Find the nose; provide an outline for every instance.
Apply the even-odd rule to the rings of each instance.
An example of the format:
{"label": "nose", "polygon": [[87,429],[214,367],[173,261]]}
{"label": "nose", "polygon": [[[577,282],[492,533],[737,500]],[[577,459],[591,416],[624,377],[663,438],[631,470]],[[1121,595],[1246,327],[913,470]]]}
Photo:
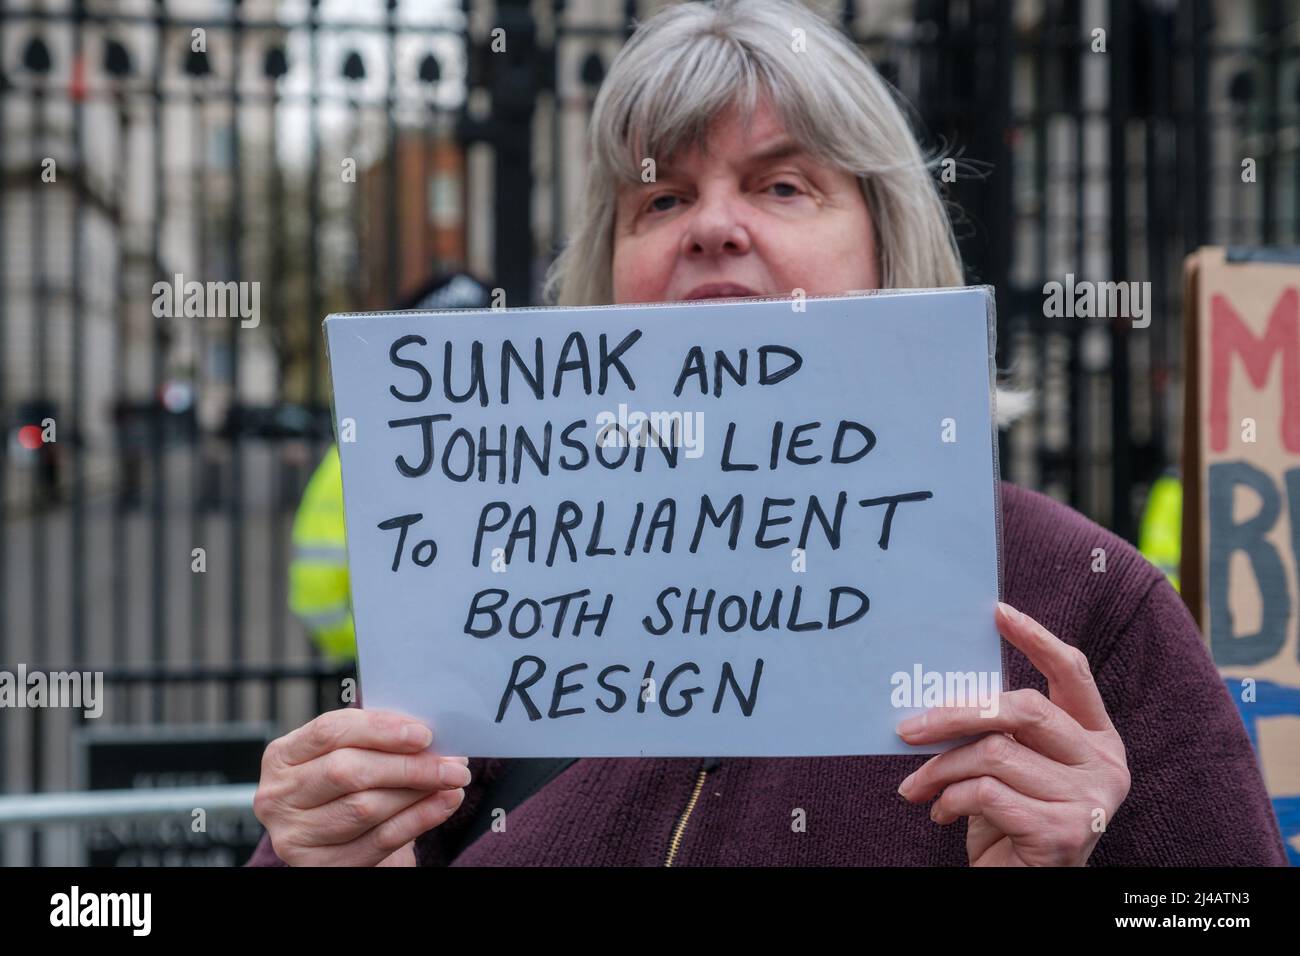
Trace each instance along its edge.
{"label": "nose", "polygon": [[691,257],[744,254],[750,250],[751,238],[743,220],[739,197],[722,189],[717,189],[700,195],[691,214],[682,239],[682,254]]}

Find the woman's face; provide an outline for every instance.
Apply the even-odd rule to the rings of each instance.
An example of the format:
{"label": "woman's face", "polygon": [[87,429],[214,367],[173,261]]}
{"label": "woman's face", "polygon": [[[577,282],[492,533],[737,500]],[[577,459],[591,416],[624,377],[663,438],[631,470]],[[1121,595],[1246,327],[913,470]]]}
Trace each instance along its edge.
{"label": "woman's face", "polygon": [[657,161],[657,181],[620,187],[615,227],[613,262],[614,303],[656,302],[720,296],[793,295],[796,288],[811,296],[879,287],[873,223],[855,176],[819,164],[788,137],[771,104],[763,100],[754,115],[739,117],[734,109],[714,122],[707,157],[698,149],[669,161]]}

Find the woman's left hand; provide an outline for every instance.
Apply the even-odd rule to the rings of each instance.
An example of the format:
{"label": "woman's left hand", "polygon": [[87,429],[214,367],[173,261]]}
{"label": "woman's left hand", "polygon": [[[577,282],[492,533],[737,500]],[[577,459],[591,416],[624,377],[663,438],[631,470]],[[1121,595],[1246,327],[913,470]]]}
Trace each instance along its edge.
{"label": "woman's left hand", "polygon": [[999,694],[994,715],[978,707],[937,707],[901,723],[897,731],[908,744],[928,744],[987,732],[987,736],[936,756],[903,781],[899,792],[911,803],[925,802],[940,793],[929,815],[942,826],[968,816],[967,847],[971,866],[1023,865],[1083,866],[1130,788],[1130,778],[1124,746],[1106,710],[1085,655],[1022,613],[1000,602],[996,614],[997,629],[1047,678],[1049,697],[1029,688]]}

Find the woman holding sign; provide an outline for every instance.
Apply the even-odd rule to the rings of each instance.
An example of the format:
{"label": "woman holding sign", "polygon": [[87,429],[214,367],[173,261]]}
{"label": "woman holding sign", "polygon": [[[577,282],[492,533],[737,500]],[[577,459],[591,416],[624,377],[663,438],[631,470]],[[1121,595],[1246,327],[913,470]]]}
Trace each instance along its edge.
{"label": "woman holding sign", "polygon": [[[473,864],[1273,865],[1285,862],[1280,835],[1244,729],[1184,604],[1157,570],[1120,539],[1047,497],[1003,483],[1004,597],[995,624],[1008,643],[1008,686],[993,717],[974,707],[937,707],[898,726],[900,738],[918,747],[977,735],[978,739],[933,757],[888,756],[779,759],[582,759],[525,780],[521,761],[473,760],[431,752],[432,731],[401,715],[351,708],[327,713],[274,742],[267,750],[254,809],[269,831],[251,864],[434,865]],[[672,6],[641,25],[615,59],[591,119],[590,177],[578,228],[548,278],[548,297],[557,305],[652,302],[755,295],[818,295],[879,288],[928,288],[962,285],[962,266],[932,173],[889,89],[851,41],[804,6],[777,0]],[[1106,553],[1105,573],[1092,570],[1098,547]],[[504,810],[511,818],[505,828],[490,825]]]}

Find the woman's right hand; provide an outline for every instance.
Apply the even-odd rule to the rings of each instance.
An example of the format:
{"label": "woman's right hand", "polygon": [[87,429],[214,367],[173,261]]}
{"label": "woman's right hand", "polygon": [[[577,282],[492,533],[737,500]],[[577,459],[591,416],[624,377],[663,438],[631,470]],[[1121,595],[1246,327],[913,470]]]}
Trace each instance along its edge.
{"label": "woman's right hand", "polygon": [[271,742],[263,755],[259,785],[254,798],[254,813],[267,829],[275,853],[289,865],[414,865],[413,841],[421,834],[443,823],[461,804],[469,777],[466,757],[444,757],[427,750],[432,741],[432,731],[414,719],[394,712],[345,708],[324,713],[303,726]]}

